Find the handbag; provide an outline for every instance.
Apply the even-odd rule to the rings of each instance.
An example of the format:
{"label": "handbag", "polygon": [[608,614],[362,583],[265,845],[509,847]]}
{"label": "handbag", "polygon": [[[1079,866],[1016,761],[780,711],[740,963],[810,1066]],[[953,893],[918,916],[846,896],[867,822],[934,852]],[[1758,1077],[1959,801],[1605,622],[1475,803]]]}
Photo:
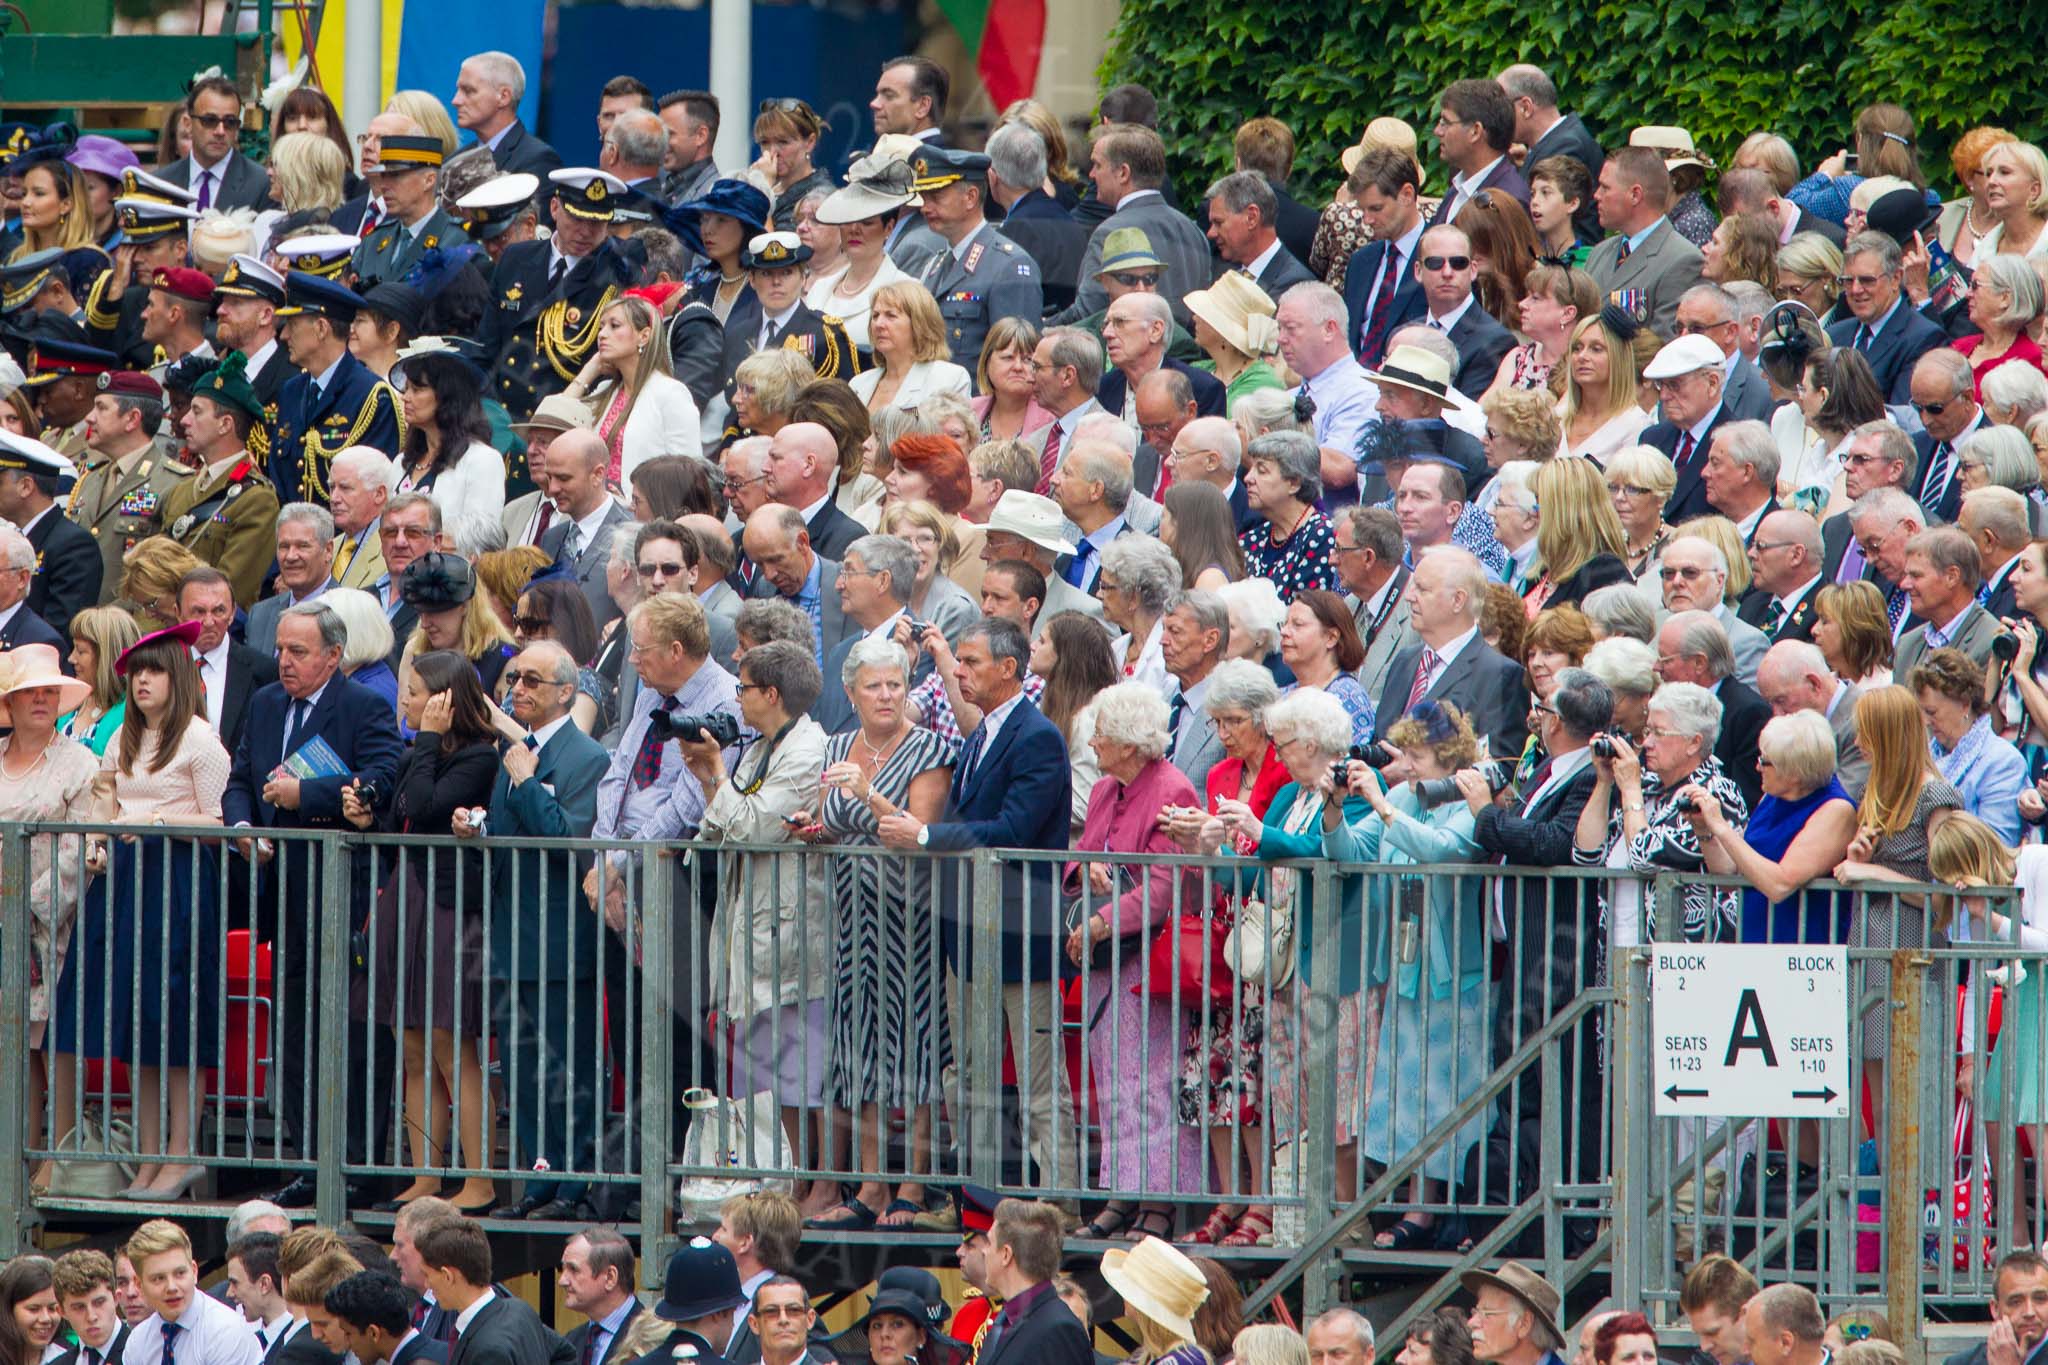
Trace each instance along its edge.
{"label": "handbag", "polygon": [[1215,933],[1209,916],[1197,913],[1171,914],[1149,943],[1143,977],[1129,987],[1134,995],[1180,1001],[1184,1008],[1198,1009],[1205,999],[1212,1005],[1224,1005],[1235,996],[1235,983],[1222,936]]}
{"label": "handbag", "polygon": [[717,1222],[721,1205],[735,1195],[774,1190],[790,1194],[792,1181],[739,1174],[742,1169],[794,1171],[794,1157],[784,1133],[774,1093],[763,1090],[743,1100],[728,1099],[700,1087],[684,1091],[680,1103],[690,1116],[680,1165],[705,1170],[729,1170],[732,1176],[693,1175],[682,1178],[677,1189],[677,1213],[683,1223]]}
{"label": "handbag", "polygon": [[1258,899],[1248,899],[1240,903],[1235,924],[1223,942],[1222,953],[1225,963],[1238,979],[1249,983],[1268,982],[1275,988],[1284,987],[1293,979],[1296,955],[1293,949],[1293,917],[1291,911],[1275,908]]}
{"label": "handbag", "polygon": [[[133,1178],[137,1168],[127,1161],[87,1160],[82,1157],[132,1157],[136,1149],[132,1129],[125,1120],[107,1120],[103,1127],[97,1108],[82,1112],[76,1125],[55,1146],[52,1173],[47,1192],[51,1196],[110,1199],[116,1198]],[[79,1159],[65,1160],[66,1153]]]}

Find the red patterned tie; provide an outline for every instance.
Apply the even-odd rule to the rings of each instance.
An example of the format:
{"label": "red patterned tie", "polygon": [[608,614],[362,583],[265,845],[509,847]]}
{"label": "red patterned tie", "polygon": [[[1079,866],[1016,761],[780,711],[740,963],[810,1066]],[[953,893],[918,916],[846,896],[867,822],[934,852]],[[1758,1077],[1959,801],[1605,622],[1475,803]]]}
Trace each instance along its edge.
{"label": "red patterned tie", "polygon": [[1406,703],[1403,709],[1404,715],[1422,701],[1427,692],[1440,661],[1439,657],[1432,648],[1425,647]]}
{"label": "red patterned tie", "polygon": [[1044,496],[1049,494],[1050,480],[1058,465],[1062,434],[1060,424],[1056,422],[1048,429],[1046,441],[1040,460],[1040,474],[1035,490],[1037,494]]}

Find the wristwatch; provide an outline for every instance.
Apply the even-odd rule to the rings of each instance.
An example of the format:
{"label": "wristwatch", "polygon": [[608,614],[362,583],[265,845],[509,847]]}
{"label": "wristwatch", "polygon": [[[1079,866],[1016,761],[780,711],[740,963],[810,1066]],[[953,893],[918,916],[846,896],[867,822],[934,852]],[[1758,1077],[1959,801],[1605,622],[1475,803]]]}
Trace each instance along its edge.
{"label": "wristwatch", "polygon": [[929,826],[921,826],[916,837],[916,842],[920,848],[929,848]]}

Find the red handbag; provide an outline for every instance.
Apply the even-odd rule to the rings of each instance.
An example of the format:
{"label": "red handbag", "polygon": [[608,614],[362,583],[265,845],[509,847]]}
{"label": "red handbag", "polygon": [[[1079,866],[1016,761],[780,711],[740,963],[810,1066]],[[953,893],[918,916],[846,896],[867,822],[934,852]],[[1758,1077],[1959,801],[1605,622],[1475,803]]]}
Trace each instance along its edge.
{"label": "red handbag", "polygon": [[1180,913],[1169,916],[1149,943],[1143,977],[1131,986],[1131,992],[1152,998],[1177,999],[1188,1009],[1199,1009],[1205,998],[1212,1005],[1222,1005],[1234,998],[1236,982],[1223,952],[1225,934],[1216,931],[1209,915]]}

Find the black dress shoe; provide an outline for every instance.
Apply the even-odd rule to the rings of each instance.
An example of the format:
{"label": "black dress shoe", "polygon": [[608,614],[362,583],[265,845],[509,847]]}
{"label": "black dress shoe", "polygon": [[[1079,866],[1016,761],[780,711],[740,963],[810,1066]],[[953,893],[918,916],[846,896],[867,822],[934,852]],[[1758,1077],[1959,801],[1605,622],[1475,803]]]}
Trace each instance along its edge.
{"label": "black dress shoe", "polygon": [[544,1204],[550,1202],[529,1194],[512,1203],[491,1210],[491,1217],[515,1220],[525,1220]]}
{"label": "black dress shoe", "polygon": [[304,1208],[314,1206],[318,1193],[315,1182],[310,1175],[301,1175],[270,1196],[271,1201],[285,1208]]}
{"label": "black dress shoe", "polygon": [[558,1198],[537,1205],[525,1216],[534,1221],[586,1221],[582,1201]]}

